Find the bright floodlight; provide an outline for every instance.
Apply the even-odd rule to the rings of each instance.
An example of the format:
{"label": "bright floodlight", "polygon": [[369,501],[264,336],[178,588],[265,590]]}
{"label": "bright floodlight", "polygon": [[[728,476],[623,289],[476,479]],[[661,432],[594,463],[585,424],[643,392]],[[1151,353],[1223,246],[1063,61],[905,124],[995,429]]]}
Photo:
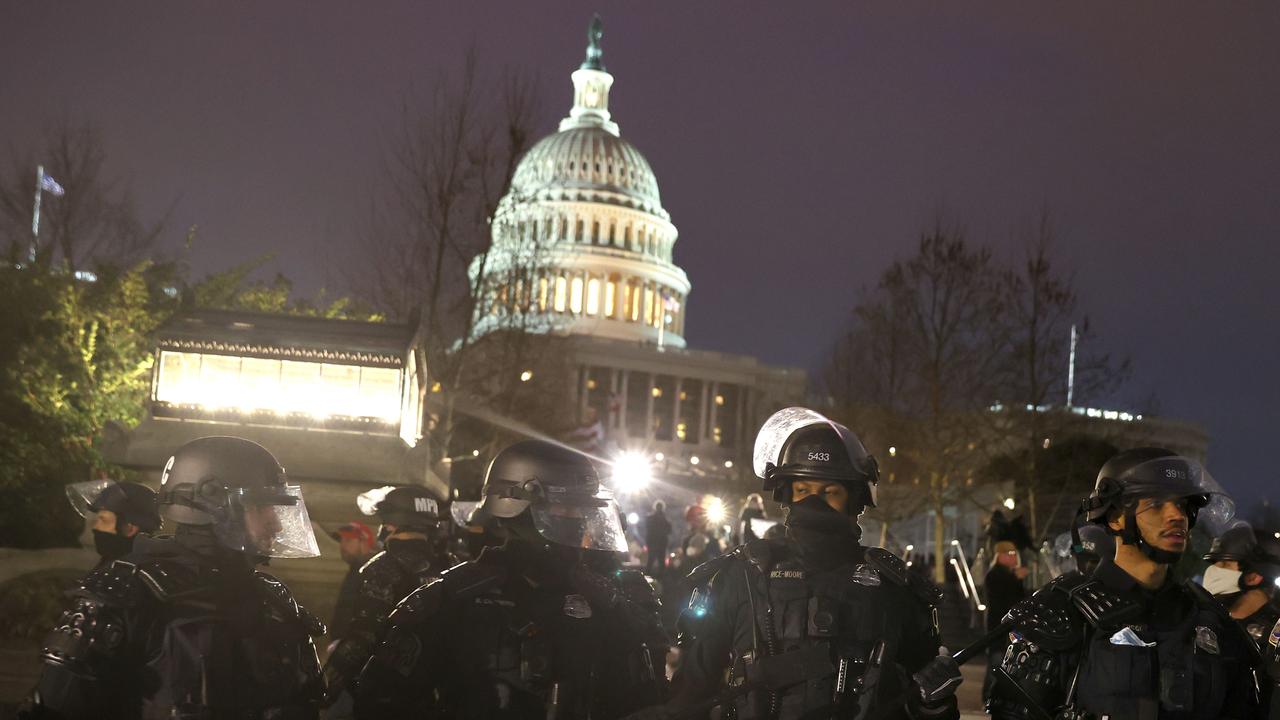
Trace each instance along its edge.
{"label": "bright floodlight", "polygon": [[527,382],[531,380],[533,376],[532,371],[528,370],[523,370],[520,375],[519,378],[521,382]]}
{"label": "bright floodlight", "polygon": [[616,491],[623,493],[636,493],[646,488],[653,481],[650,462],[646,455],[634,452],[622,452],[613,463],[613,482]]}
{"label": "bright floodlight", "polygon": [[638,524],[640,519],[639,514],[635,512],[629,512],[626,517],[628,524],[633,526]]}
{"label": "bright floodlight", "polygon": [[1015,509],[1015,500],[1012,498],[1006,498],[1003,502],[1004,507],[1010,510]]}
{"label": "bright floodlight", "polygon": [[727,513],[723,500],[714,496],[709,496],[704,500],[704,505],[706,512],[708,521],[713,524],[719,524],[725,521]]}

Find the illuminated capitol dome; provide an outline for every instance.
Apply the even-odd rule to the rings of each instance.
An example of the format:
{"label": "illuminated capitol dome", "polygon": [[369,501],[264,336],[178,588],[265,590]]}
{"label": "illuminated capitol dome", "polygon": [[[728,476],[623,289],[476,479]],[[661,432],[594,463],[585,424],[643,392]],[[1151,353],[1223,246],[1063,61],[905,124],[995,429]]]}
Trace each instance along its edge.
{"label": "illuminated capitol dome", "polygon": [[[513,326],[526,331],[569,333],[684,347],[684,305],[691,286],[685,272],[672,261],[677,232],[661,202],[656,176],[640,152],[623,137],[607,106],[613,78],[604,68],[600,47],[601,27],[598,17],[591,23],[586,59],[572,74],[574,104],[558,132],[540,141],[521,158],[508,193],[500,202],[492,226],[493,249],[483,267],[486,290],[476,326],[477,335]],[[471,267],[473,282],[482,271],[479,258]]]}

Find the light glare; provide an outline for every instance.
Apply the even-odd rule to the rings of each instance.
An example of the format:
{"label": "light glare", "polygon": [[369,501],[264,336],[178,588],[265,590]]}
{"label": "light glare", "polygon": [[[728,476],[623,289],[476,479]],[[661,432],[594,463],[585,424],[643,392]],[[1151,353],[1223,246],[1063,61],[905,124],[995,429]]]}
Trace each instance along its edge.
{"label": "light glare", "polygon": [[647,457],[641,453],[629,452],[622,452],[613,463],[613,483],[617,492],[624,493],[636,493],[642,491],[650,485],[653,479],[650,463]]}

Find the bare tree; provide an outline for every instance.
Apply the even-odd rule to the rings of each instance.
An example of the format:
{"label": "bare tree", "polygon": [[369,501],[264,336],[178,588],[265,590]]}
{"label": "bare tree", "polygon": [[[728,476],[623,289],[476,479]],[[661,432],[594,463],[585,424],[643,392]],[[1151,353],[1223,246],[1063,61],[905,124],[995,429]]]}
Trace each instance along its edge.
{"label": "bare tree", "polygon": [[432,396],[432,442],[439,457],[447,457],[454,426],[454,410],[464,382],[474,340],[473,322],[489,309],[483,306],[489,272],[490,226],[500,199],[508,192],[516,164],[531,144],[537,108],[535,86],[530,78],[509,72],[502,73],[497,83],[489,84],[473,49],[468,53],[456,78],[441,77],[434,83],[424,108],[407,101],[402,106],[400,125],[390,147],[360,249],[362,262],[357,263],[352,282],[355,289],[391,318],[417,317],[426,340],[418,358],[431,381],[422,391]]}
{"label": "bare tree", "polygon": [[32,243],[32,217],[37,165],[43,165],[48,176],[54,178],[65,190],[65,196],[43,193],[36,265],[45,268],[58,267],[71,271],[88,268],[95,263],[128,268],[143,259],[153,247],[164,226],[164,219],[151,225],[140,220],[132,195],[122,182],[107,175],[106,155],[100,133],[90,124],[64,122],[51,126],[40,149],[20,154],[11,150],[9,167],[0,183],[0,237],[11,262],[25,261]]}
{"label": "bare tree", "polygon": [[1044,460],[1052,442],[1064,440],[1079,422],[1069,413],[1067,387],[1073,327],[1080,341],[1074,369],[1074,398],[1089,397],[1110,392],[1129,375],[1128,360],[1116,362],[1108,354],[1096,352],[1087,317],[1081,317],[1077,297],[1070,278],[1060,273],[1052,258],[1056,235],[1050,212],[1043,208],[1037,219],[1018,230],[1023,250],[1022,260],[1003,272],[1000,283],[1005,333],[1009,339],[1008,354],[1000,368],[996,397],[1005,411],[1000,431],[1008,438],[1010,450],[1019,458],[1019,471],[1011,477],[1028,508],[1029,530],[1037,542],[1061,507],[1062,492],[1053,492],[1056,502],[1049,507],[1039,507],[1039,499],[1046,490],[1061,490],[1065,479],[1045,470]]}
{"label": "bare tree", "polygon": [[[946,225],[940,220],[920,238],[915,256],[895,263],[883,274],[876,289],[855,307],[851,329],[834,352],[827,377],[844,396],[836,403],[873,424],[893,431],[895,452],[885,468],[897,479],[884,489],[901,500],[899,509],[887,501],[881,515],[887,520],[932,509],[935,523],[934,543],[935,579],[944,581],[944,508],[969,495],[987,436],[982,425],[993,393],[994,372],[1006,341],[997,319],[1001,312],[997,268],[988,250],[969,245],[963,227]],[[905,492],[897,493],[890,486],[902,482]]]}

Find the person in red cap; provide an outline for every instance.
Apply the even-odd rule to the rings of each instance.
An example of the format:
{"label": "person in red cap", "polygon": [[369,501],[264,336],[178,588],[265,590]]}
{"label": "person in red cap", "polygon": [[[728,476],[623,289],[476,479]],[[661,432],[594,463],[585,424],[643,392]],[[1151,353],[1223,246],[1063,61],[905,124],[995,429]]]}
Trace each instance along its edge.
{"label": "person in red cap", "polygon": [[342,561],[348,564],[349,570],[341,585],[329,630],[331,639],[339,640],[344,637],[353,617],[355,604],[361,587],[360,568],[374,555],[376,548],[376,537],[374,532],[369,526],[357,521],[351,521],[330,534],[339,544]]}

